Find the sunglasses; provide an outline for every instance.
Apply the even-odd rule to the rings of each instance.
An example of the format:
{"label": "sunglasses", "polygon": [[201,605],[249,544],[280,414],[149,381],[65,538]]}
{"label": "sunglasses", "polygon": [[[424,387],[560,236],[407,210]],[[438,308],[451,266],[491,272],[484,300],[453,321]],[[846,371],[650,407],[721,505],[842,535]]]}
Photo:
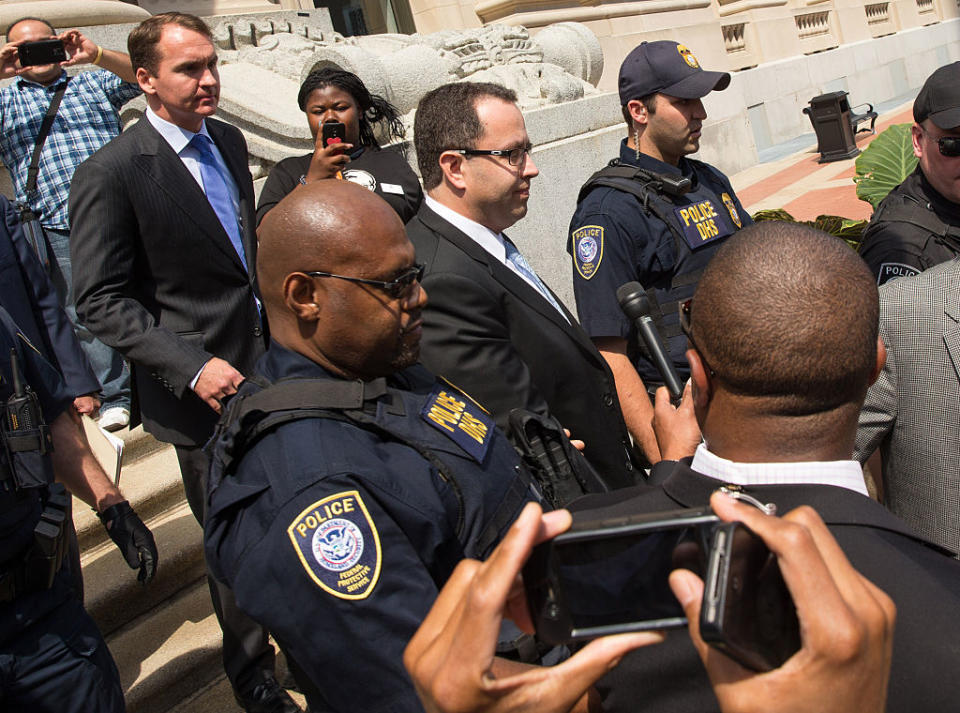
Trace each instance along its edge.
{"label": "sunglasses", "polygon": [[956,157],[960,156],[960,137],[952,136],[935,138],[921,126],[921,130],[931,139],[935,140],[938,145],[940,153],[945,157]]}
{"label": "sunglasses", "polygon": [[308,271],[304,273],[311,277],[329,277],[373,286],[382,290],[392,299],[398,299],[406,295],[414,283],[421,283],[425,270],[425,266],[421,264],[415,264],[393,280],[389,281],[383,281],[353,277],[318,271]]}
{"label": "sunglasses", "polygon": [[679,304],[680,323],[681,329],[689,342],[689,346],[699,354],[700,358],[710,377],[716,377],[716,372],[708,363],[702,351],[696,344],[692,336],[692,326],[691,324],[693,297]]}

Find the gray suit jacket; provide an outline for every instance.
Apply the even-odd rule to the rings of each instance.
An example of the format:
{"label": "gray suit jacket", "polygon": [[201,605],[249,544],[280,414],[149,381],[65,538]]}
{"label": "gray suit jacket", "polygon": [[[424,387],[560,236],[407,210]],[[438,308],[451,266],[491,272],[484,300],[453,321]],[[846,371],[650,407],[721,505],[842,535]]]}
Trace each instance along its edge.
{"label": "gray suit jacket", "polygon": [[883,463],[884,503],[923,536],[957,553],[960,548],[960,372],[960,261],[953,260],[934,267],[917,276],[897,279],[880,287],[880,332],[888,351],[886,364],[878,381],[869,390],[859,421],[855,457],[863,463],[879,446]]}
{"label": "gray suit jacket", "polygon": [[78,314],[93,333],[132,361],[134,400],[146,429],[161,440],[180,445],[201,445],[212,433],[217,416],[188,386],[203,364],[216,355],[244,373],[250,373],[257,358],[264,352],[267,335],[256,305],[256,243],[252,178],[247,167],[246,143],[237,128],[208,118],[205,125],[228,165],[240,192],[240,214],[248,273],[203,192],[175,152],[145,119],[100,149],[76,170],[70,194],[71,246]]}

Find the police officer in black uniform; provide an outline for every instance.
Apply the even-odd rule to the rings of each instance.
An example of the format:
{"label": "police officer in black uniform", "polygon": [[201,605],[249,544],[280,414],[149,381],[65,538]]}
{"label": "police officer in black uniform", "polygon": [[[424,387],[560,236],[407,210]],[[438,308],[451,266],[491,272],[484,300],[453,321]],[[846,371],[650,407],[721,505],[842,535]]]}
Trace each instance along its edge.
{"label": "police officer in black uniform", "polygon": [[99,712],[124,711],[124,703],[118,673],[103,638],[72,589],[66,539],[69,524],[67,488],[98,511],[98,515],[131,567],[140,569],[139,580],[147,583],[156,571],[157,551],[152,535],[94,459],[68,392],[58,372],[22,334],[7,311],[0,307],[0,398],[3,404],[0,458],[0,706],[4,711]]}
{"label": "police officer in black uniform", "polygon": [[349,182],[330,180],[309,185],[285,198],[261,223],[258,268],[272,338],[271,347],[225,410],[213,447],[205,546],[210,568],[234,590],[239,606],[270,630],[285,652],[313,711],[421,711],[421,705],[402,665],[403,650],[452,570],[463,557],[486,557],[528,501],[540,498],[512,447],[485,410],[457,388],[416,365],[426,293],[419,283],[422,272],[400,220],[384,200]]}
{"label": "police officer in black uniform", "polygon": [[873,215],[861,242],[860,253],[876,276],[879,285],[898,277],[916,275],[932,266],[960,255],[960,61],[939,68],[928,77],[914,103],[912,133],[914,152],[919,161],[916,170],[888,194]]}
{"label": "police officer in black uniform", "polygon": [[713,167],[685,156],[698,150],[702,125],[706,116],[701,99],[712,91],[725,89],[731,81],[728,73],[705,71],[688,48],[673,41],[643,42],[626,57],[619,71],[619,93],[629,135],[621,143],[620,157],[590,178],[582,188],[571,224],[568,250],[573,258],[574,289],[580,321],[612,368],[628,428],[650,462],[660,460],[651,425],[652,407],[641,395],[664,381],[645,352],[638,349],[633,323],[622,313],[615,296],[618,286],[638,280],[647,290],[657,327],[682,378],[689,376],[685,353],[687,346],[679,325],[678,306],[692,295],[700,274],[724,239],[751,221],[736,196],[727,178]]}

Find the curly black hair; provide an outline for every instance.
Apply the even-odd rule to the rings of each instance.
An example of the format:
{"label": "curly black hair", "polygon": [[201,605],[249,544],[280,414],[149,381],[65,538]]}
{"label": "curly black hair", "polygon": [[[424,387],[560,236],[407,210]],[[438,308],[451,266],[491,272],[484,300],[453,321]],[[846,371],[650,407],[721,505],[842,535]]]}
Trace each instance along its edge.
{"label": "curly black hair", "polygon": [[382,96],[370,93],[360,78],[351,72],[334,67],[327,67],[311,71],[302,84],[298,96],[298,105],[302,111],[306,111],[306,101],[313,91],[329,86],[334,86],[346,92],[352,96],[360,111],[359,122],[359,138],[361,146],[381,148],[374,135],[373,125],[383,122],[388,136],[400,140],[405,137],[404,125],[396,108]]}

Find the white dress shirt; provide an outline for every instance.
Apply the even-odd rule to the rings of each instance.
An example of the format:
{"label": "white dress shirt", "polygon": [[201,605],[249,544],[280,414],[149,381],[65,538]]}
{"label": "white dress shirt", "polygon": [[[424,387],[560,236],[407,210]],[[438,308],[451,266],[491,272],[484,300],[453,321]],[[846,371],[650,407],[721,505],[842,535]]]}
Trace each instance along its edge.
{"label": "white dress shirt", "polygon": [[[506,248],[503,233],[495,233],[488,228],[458,213],[427,195],[423,198],[427,206],[441,217],[479,244],[484,250],[517,275],[539,293],[543,294],[540,287],[506,258]],[[561,315],[569,322],[565,314],[558,309]],[[544,295],[546,300],[552,304],[552,300]]]}
{"label": "white dress shirt", "polygon": [[861,466],[857,461],[851,460],[824,462],[740,463],[728,460],[714,454],[707,449],[706,445],[701,443],[697,449],[690,467],[698,473],[732,484],[744,486],[802,484],[832,485],[845,488],[869,497]]}

